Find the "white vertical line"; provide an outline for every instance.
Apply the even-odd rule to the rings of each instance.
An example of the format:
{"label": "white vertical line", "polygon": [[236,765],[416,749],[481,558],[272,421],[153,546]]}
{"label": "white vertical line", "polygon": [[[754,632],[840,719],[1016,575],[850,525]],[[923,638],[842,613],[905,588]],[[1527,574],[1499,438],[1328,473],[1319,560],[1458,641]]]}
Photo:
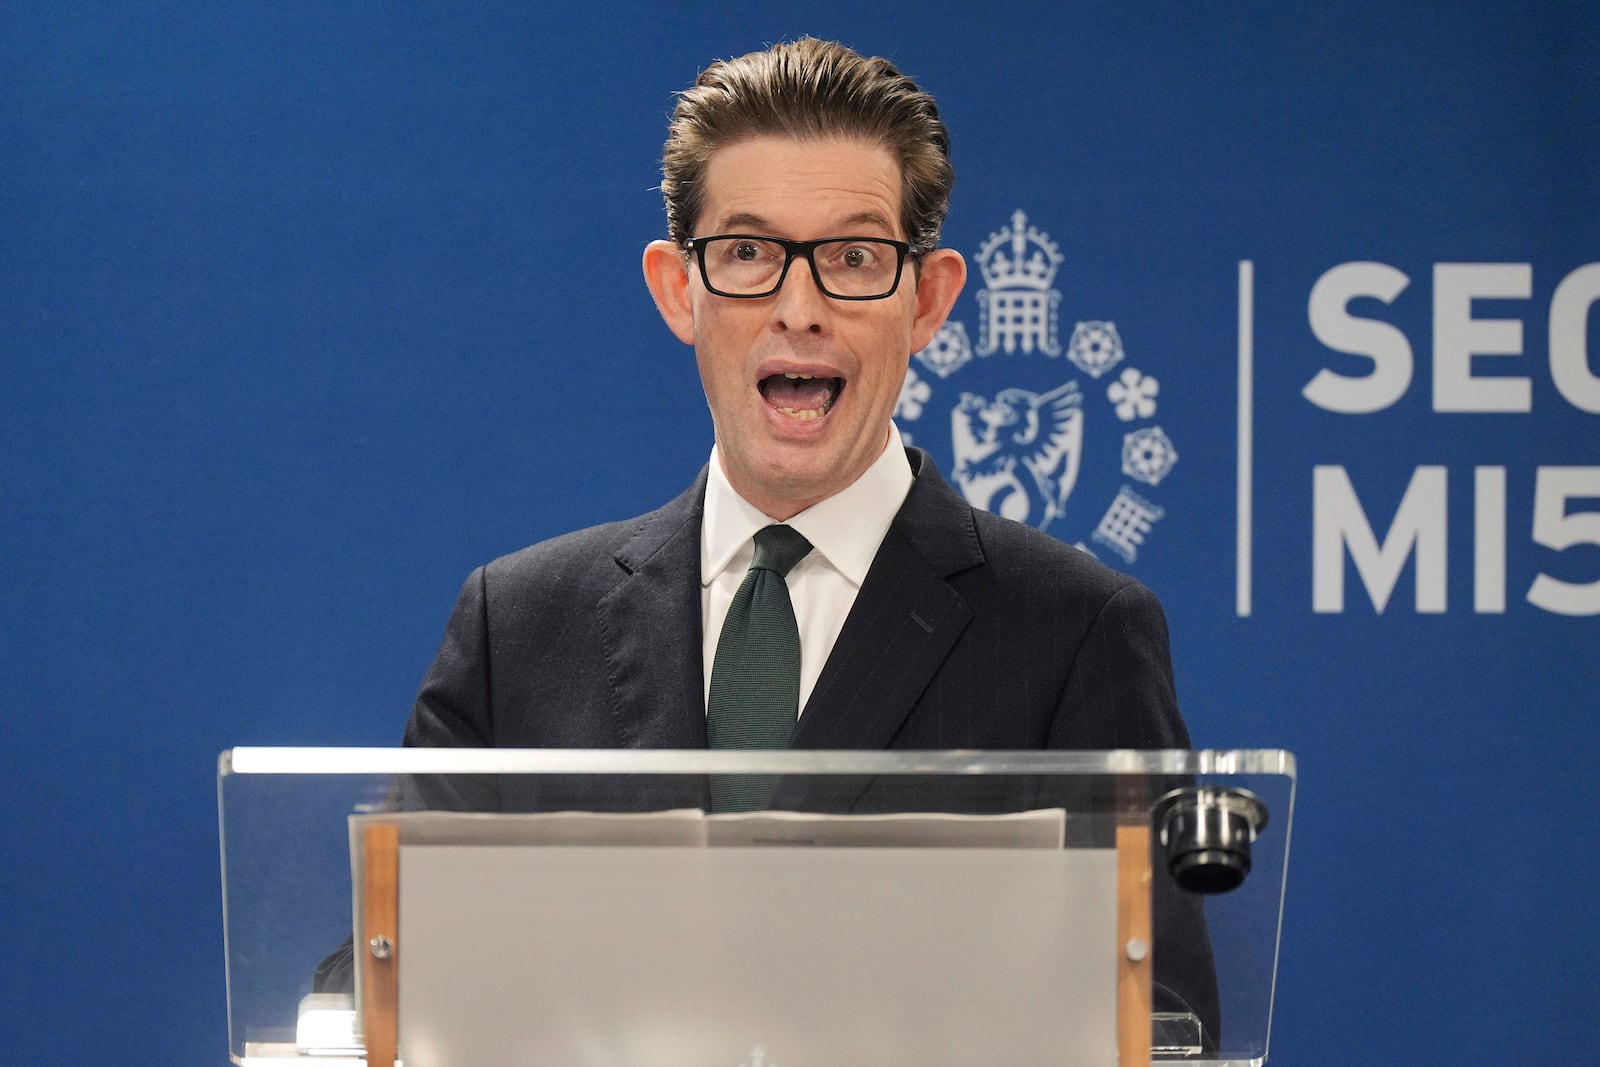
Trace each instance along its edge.
{"label": "white vertical line", "polygon": [[1236,529],[1236,614],[1240,617],[1250,617],[1252,609],[1253,438],[1253,261],[1243,260],[1238,265],[1238,371]]}
{"label": "white vertical line", "polygon": [[1481,614],[1500,614],[1506,612],[1506,474],[1504,466],[1480,466],[1475,470],[1474,538],[1475,570],[1474,591],[1474,611]]}

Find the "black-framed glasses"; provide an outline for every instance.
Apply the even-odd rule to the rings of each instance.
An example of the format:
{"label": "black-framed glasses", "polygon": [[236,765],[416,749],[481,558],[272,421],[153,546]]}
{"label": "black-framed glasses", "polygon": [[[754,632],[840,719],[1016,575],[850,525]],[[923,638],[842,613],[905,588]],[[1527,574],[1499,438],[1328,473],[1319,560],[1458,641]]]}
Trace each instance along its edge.
{"label": "black-framed glasses", "polygon": [[684,248],[695,253],[706,289],[715,295],[739,299],[763,298],[779,291],[795,258],[805,258],[821,293],[839,300],[873,300],[887,298],[897,290],[907,255],[922,255],[924,248],[899,241],[875,237],[831,237],[808,241],[792,241],[764,235],[729,234],[690,238],[684,242]]}

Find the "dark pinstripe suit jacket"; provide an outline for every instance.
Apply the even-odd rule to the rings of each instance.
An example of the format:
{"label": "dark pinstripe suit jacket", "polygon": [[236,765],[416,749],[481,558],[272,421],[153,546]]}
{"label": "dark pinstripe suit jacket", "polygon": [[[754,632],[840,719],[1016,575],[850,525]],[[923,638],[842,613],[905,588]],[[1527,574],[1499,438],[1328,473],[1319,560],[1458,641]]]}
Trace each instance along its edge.
{"label": "dark pinstripe suit jacket", "polygon": [[[1050,749],[1187,748],[1190,742],[1177,708],[1164,615],[1147,588],[1035,529],[975,510],[944,482],[925,452],[909,449],[915,483],[883,542],[797,726],[796,749]],[[543,542],[479,568],[466,581],[406,731],[406,744],[496,747],[705,748],[699,549],[705,478],[704,471],[691,488],[657,512]]]}
{"label": "dark pinstripe suit jacket", "polygon": [[[925,452],[907,449],[916,480],[894,519],[799,721],[794,749],[1055,749],[1188,748],[1190,741],[1176,704],[1164,614],[1146,587],[1035,529],[973,509],[943,480]],[[478,568],[465,582],[404,734],[408,746],[706,748],[699,557],[705,471],[690,489],[657,512],[548,540]],[[1039,781],[973,784],[960,797],[931,782],[917,795],[907,783],[790,781],[780,784],[774,806],[849,811],[921,808],[978,811],[1022,810],[1056,800]],[[1173,888],[1157,876],[1157,977],[1216,1027],[1215,991],[1198,903]],[[596,797],[594,783],[548,779],[465,800],[474,807],[650,809],[708,805],[702,782],[628,780]]]}

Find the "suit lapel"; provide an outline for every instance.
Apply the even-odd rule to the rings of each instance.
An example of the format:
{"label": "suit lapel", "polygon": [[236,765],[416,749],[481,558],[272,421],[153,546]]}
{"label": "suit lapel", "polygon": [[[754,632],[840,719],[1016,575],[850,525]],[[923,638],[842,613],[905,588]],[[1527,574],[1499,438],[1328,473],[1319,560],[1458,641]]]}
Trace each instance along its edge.
{"label": "suit lapel", "polygon": [[792,747],[799,749],[885,749],[971,620],[971,609],[945,579],[984,561],[969,506],[945,484],[924,452],[908,450],[918,477],[886,535],[796,729]]}
{"label": "suit lapel", "polygon": [[679,749],[707,747],[703,703],[702,633],[699,576],[700,531],[706,475],[703,469],[694,486],[648,518],[614,557],[627,574],[598,604],[615,719],[622,747]]}

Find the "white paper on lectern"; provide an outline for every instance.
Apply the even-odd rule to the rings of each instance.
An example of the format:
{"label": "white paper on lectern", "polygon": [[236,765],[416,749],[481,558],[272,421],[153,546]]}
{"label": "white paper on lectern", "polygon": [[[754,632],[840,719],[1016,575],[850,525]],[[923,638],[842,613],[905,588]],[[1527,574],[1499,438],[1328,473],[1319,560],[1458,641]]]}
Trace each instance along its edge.
{"label": "white paper on lectern", "polygon": [[[1012,1063],[1084,1065],[1115,1059],[1115,859],[1108,850],[1062,850],[1063,811],[1007,816],[816,816],[787,813],[703,818],[696,811],[663,817],[378,815],[401,825],[401,1049],[408,1067],[475,1062],[525,1062],[664,1067],[749,1062],[757,1047],[768,1064],[862,1063],[878,1067]],[[521,846],[547,832],[582,841],[591,829],[621,844]],[[519,845],[487,845],[502,831]],[[481,843],[417,845],[420,839]],[[691,843],[697,824],[707,846]]]}
{"label": "white paper on lectern", "polygon": [[824,815],[787,811],[769,811],[707,816],[707,843],[713,847],[750,846],[829,847],[998,848],[1033,848],[1056,849],[1063,848],[1066,814],[1062,807],[999,815],[969,815],[953,813],[908,813],[861,815]]}
{"label": "white paper on lectern", "polygon": [[[351,815],[348,824],[352,877],[353,931],[360,933],[364,911],[361,889],[365,882],[362,834],[367,827],[381,824],[399,827],[401,845],[448,845],[487,844],[527,846],[629,846],[720,847],[762,845],[772,846],[1062,848],[1066,810],[1057,808],[984,816],[944,813],[833,815],[780,811],[709,814],[695,807],[642,813],[568,811],[531,813],[420,811]],[[354,967],[356,1003],[360,1003],[361,968]]]}

